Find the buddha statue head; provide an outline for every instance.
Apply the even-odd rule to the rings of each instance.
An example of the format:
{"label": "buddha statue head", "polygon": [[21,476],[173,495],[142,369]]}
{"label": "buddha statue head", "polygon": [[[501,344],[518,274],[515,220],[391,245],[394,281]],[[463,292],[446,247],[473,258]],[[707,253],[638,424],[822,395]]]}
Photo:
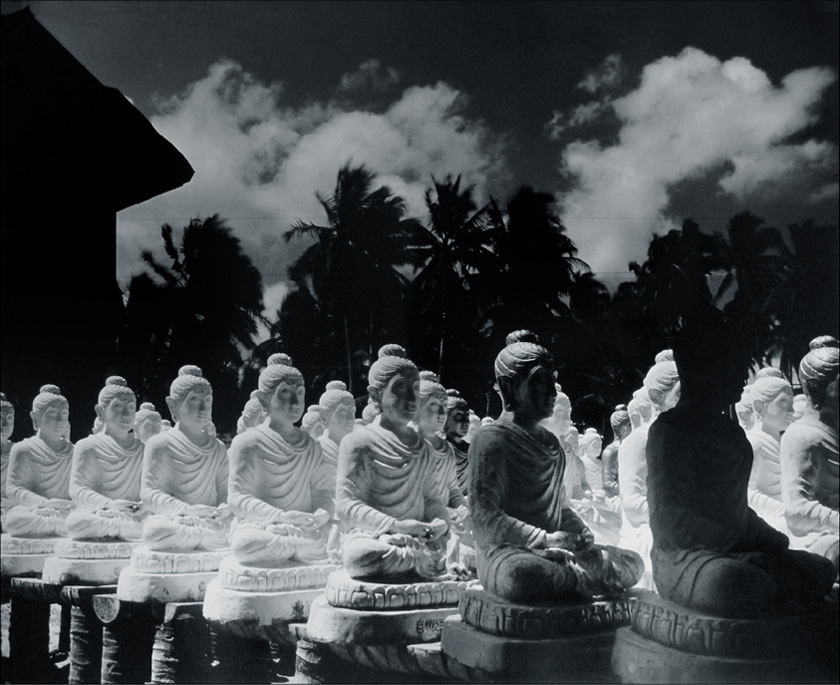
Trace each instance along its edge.
{"label": "buddha statue head", "polygon": [[821,417],[832,418],[836,424],[838,409],[838,361],[840,361],[840,350],[836,339],[829,336],[822,336],[813,340],[810,345],[811,349],[800,362],[799,375],[803,391],[812,407],[820,413]]}
{"label": "buddha statue head", "polygon": [[161,432],[165,432],[173,428],[171,421],[167,419],[161,419]]}
{"label": "buddha statue head", "polygon": [[305,387],[303,375],[297,368],[284,364],[280,359],[275,363],[270,362],[260,374],[258,382],[258,395],[259,400],[272,428],[276,430],[289,431],[302,418],[305,407]]}
{"label": "buddha statue head", "polygon": [[469,431],[469,406],[466,400],[462,397],[457,389],[451,388],[446,390],[447,397],[446,404],[446,419],[444,427],[444,433],[449,440],[454,440],[459,441],[464,440]]}
{"label": "buddha statue head", "polygon": [[793,392],[790,384],[786,379],[777,377],[773,375],[765,375],[754,382],[751,387],[750,394],[752,409],[763,431],[778,437],[793,422]]}
{"label": "buddha statue head", "polygon": [[470,444],[481,426],[481,418],[470,408],[468,417],[469,423],[469,428],[464,440]]}
{"label": "buddha statue head", "polygon": [[674,361],[673,349],[668,348],[663,350],[656,354],[654,361],[655,365],[657,363],[668,361]]}
{"label": "buddha statue head", "polygon": [[317,439],[325,431],[317,405],[311,405],[303,415],[301,422],[301,429],[310,435],[313,439]]}
{"label": "buddha statue head", "polygon": [[748,384],[743,388],[741,397],[734,407],[739,424],[743,430],[747,431],[751,429],[755,423],[756,417],[753,407],[751,391],[752,389],[752,384]]}
{"label": "buddha statue head", "polygon": [[379,410],[374,402],[371,399],[365,406],[362,411],[362,416],[360,420],[366,425],[373,422],[379,414]]}
{"label": "buddha statue head", "polygon": [[209,381],[204,377],[201,369],[194,365],[185,365],[180,368],[176,379],[171,383],[169,395],[165,398],[170,412],[176,424],[183,432],[196,434],[207,432],[212,420],[212,404],[213,398],[212,387]]}
{"label": "buddha statue head", "polygon": [[580,436],[580,448],[581,454],[585,455],[593,460],[598,459],[602,451],[603,441],[602,437],[595,428],[590,427],[585,430],[584,434]]}
{"label": "buddha statue head", "polygon": [[571,416],[572,408],[570,398],[563,392],[560,383],[555,383],[555,390],[556,394],[551,419],[555,430],[561,435],[565,433],[571,425]]}
{"label": "buddha statue head", "polygon": [[654,364],[648,372],[644,380],[644,386],[651,402],[658,412],[664,412],[676,406],[680,396],[680,381],[676,365],[673,361],[663,361]]}
{"label": "buddha statue head", "polygon": [[69,402],[61,393],[57,385],[48,384],[41,387],[39,393],[34,399],[30,416],[32,420],[34,429],[41,438],[50,445],[54,447],[68,440],[70,428],[69,417]]}
{"label": "buddha statue head", "polygon": [[381,415],[381,422],[395,428],[403,428],[416,419],[419,406],[418,401],[420,379],[418,370],[415,364],[405,356],[405,351],[400,345],[384,345],[380,350],[378,359],[370,366],[368,377],[368,393],[377,410]]}
{"label": "buddha statue head", "polygon": [[275,365],[283,365],[291,367],[295,367],[292,358],[288,355],[284,353],[280,352],[281,353],[274,353],[268,357],[266,365],[268,366]]}
{"label": "buddha statue head", "polygon": [[755,380],[767,377],[784,378],[784,374],[780,369],[773,367],[764,367],[758,370],[755,375]]}
{"label": "buddha statue head", "polygon": [[635,391],[632,399],[628,406],[628,410],[631,415],[631,422],[634,413],[638,414],[641,425],[648,423],[653,417],[654,406],[650,398],[647,388],[643,386]]}
{"label": "buddha statue head", "polygon": [[513,331],[508,334],[505,339],[505,346],[520,342],[526,342],[535,344],[539,344],[539,339],[536,333],[526,329],[522,329]]}
{"label": "buddha statue head", "polygon": [[513,412],[515,422],[530,424],[551,416],[555,406],[556,394],[554,361],[549,351],[540,345],[528,342],[519,342],[506,346],[496,357],[494,368],[495,377],[501,391],[505,410]]}
{"label": "buddha statue head", "polygon": [[619,404],[615,408],[610,418],[610,424],[614,435],[614,439],[620,441],[627,437],[632,429],[630,418],[627,405]]}
{"label": "buddha statue head", "polygon": [[8,401],[4,393],[0,393],[0,434],[4,442],[9,440],[14,430],[15,410],[13,404]]}
{"label": "buddha statue head", "polygon": [[250,393],[249,398],[243,407],[242,413],[237,422],[237,433],[240,434],[246,430],[258,424],[263,416],[263,409],[259,397],[259,391],[255,390]]}
{"label": "buddha statue head", "polygon": [[159,412],[156,411],[155,405],[149,402],[142,403],[135,416],[134,429],[135,435],[145,445],[151,437],[160,433],[162,429],[162,418]]}
{"label": "buddha statue head", "polygon": [[348,392],[345,383],[339,380],[334,380],[327,383],[325,391],[319,399],[318,408],[320,419],[325,428],[324,429],[332,440],[337,444],[353,430],[355,418],[355,402],[352,394]]}
{"label": "buddha statue head", "polygon": [[802,417],[807,409],[808,403],[807,397],[803,393],[799,393],[794,395],[792,403],[793,411],[793,421],[795,421]]}
{"label": "buddha statue head", "polygon": [[568,456],[578,456],[580,453],[580,435],[578,429],[572,424],[565,433],[564,438],[565,444],[568,449]]}
{"label": "buddha statue head", "polygon": [[134,428],[136,412],[136,396],[123,377],[117,376],[109,376],[98,396],[98,400],[95,406],[96,417],[92,433],[104,432],[118,440],[125,440]]}
{"label": "buddha statue head", "polygon": [[481,427],[494,423],[494,419],[490,416],[486,416],[481,419]]}
{"label": "buddha statue head", "polygon": [[444,431],[447,418],[447,402],[449,398],[446,390],[436,379],[436,375],[428,372],[421,372],[421,377],[419,389],[419,410],[417,420],[418,431],[425,437],[430,438]]}

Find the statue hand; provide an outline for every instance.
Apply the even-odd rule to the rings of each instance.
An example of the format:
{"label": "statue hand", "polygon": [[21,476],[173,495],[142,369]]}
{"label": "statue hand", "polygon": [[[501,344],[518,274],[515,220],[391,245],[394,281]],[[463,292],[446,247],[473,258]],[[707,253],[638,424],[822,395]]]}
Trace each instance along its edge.
{"label": "statue hand", "polygon": [[58,498],[50,498],[44,503],[45,508],[61,511],[70,511],[75,508],[73,502],[69,500]]}
{"label": "statue hand", "polygon": [[110,508],[114,510],[129,514],[134,514],[138,512],[142,506],[140,502],[135,502],[123,499],[114,499],[111,503]]}
{"label": "statue hand", "polygon": [[219,512],[217,508],[212,506],[199,504],[189,505],[182,515],[192,516],[204,519],[219,518]]}
{"label": "statue hand", "polygon": [[306,531],[311,531],[317,528],[313,514],[297,511],[285,511],[279,517],[278,522],[297,526]]}
{"label": "statue hand", "polygon": [[466,521],[469,516],[469,511],[467,507],[462,505],[454,509],[449,509],[450,517],[453,525],[458,525],[462,524]]}
{"label": "statue hand", "polygon": [[313,517],[315,528],[319,528],[326,524],[331,518],[328,512],[322,508],[318,508],[313,514]]}
{"label": "statue hand", "polygon": [[410,535],[417,538],[424,539],[431,529],[429,524],[413,519],[397,520],[392,527],[390,532]]}
{"label": "statue hand", "polygon": [[545,547],[558,548],[574,552],[583,551],[591,547],[592,542],[583,534],[570,533],[562,531],[557,531],[552,533],[546,534]]}
{"label": "statue hand", "polygon": [[439,518],[435,518],[427,525],[430,532],[424,535],[425,538],[430,540],[439,538],[445,535],[449,529],[448,523],[443,519]]}

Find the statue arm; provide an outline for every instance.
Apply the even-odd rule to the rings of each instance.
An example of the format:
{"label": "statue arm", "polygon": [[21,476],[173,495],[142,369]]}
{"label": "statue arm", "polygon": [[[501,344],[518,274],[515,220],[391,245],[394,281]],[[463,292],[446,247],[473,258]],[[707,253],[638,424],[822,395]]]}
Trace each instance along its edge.
{"label": "statue arm", "polygon": [[229,482],[229,460],[225,449],[220,442],[218,446],[219,452],[218,462],[216,465],[216,484],[217,506],[228,502],[229,494],[228,490]]}
{"label": "statue arm", "polygon": [[335,508],[337,518],[351,527],[359,528],[371,531],[377,536],[391,531],[398,520],[394,517],[386,514],[365,503],[362,499],[358,483],[364,483],[364,454],[367,448],[362,440],[356,440],[357,434],[351,434],[343,439],[339,448]]}
{"label": "statue arm", "polygon": [[312,472],[310,482],[310,488],[313,512],[322,509],[328,513],[332,520],[335,512],[335,492],[331,490],[329,486],[328,469],[329,468],[322,455],[321,446],[317,441],[313,441],[315,445],[315,466]]}
{"label": "statue arm", "polygon": [[229,452],[230,466],[230,471],[226,490],[229,494],[229,502],[231,510],[239,520],[248,520],[267,523],[276,518],[283,510],[264,501],[254,494],[257,490],[257,484],[265,478],[258,466],[262,459],[253,453],[238,439],[234,439]]}
{"label": "statue arm", "polygon": [[793,427],[782,436],[780,460],[781,464],[782,498],[785,508],[785,518],[791,532],[795,535],[802,536],[815,531],[837,532],[840,527],[840,513],[820,503],[817,498],[816,491],[819,469],[820,445]]}
{"label": "statue arm", "polygon": [[647,486],[645,474],[647,464],[646,459],[647,446],[645,440],[640,440],[638,435],[635,440],[632,435],[623,442],[619,449],[619,460],[621,464],[619,471],[619,481],[622,510],[631,524],[636,527],[649,523],[650,519]]}
{"label": "statue arm", "polygon": [[614,496],[619,494],[620,488],[618,478],[618,450],[612,446],[608,446],[604,451],[602,455],[602,469],[604,489],[608,496]]}
{"label": "statue arm", "polygon": [[424,501],[424,514],[426,521],[432,521],[436,519],[440,519],[447,522],[450,522],[449,512],[446,506],[447,502],[441,499],[439,494],[440,490],[436,481],[434,471],[434,462],[430,459],[424,476],[422,482]]}
{"label": "statue arm", "polygon": [[18,443],[12,447],[8,469],[6,489],[6,496],[16,504],[22,504],[33,508],[47,505],[48,499],[32,491],[29,485],[31,478],[31,469],[25,448],[22,444]]}
{"label": "statue arm", "polygon": [[161,514],[175,515],[184,513],[189,508],[188,504],[167,493],[164,489],[165,484],[175,479],[167,463],[168,456],[166,447],[156,440],[159,436],[155,436],[149,440],[145,448],[141,489],[141,501],[150,511]]}
{"label": "statue arm", "polygon": [[561,508],[561,523],[560,530],[564,532],[579,534],[582,534],[590,530],[586,524],[574,510],[570,508]]}
{"label": "statue arm", "polygon": [[[692,490],[696,481],[693,470],[696,458],[691,452],[691,439],[666,422],[659,420],[651,426],[646,450],[649,464],[648,478],[648,495],[651,511],[651,527],[653,531],[655,545],[663,549],[686,549],[697,547],[726,551],[733,548],[739,541],[740,532],[729,526],[723,526],[692,509],[690,504],[694,498]],[[623,463],[624,456],[623,451],[620,457]]]}
{"label": "statue arm", "polygon": [[507,542],[520,547],[539,548],[545,546],[547,531],[510,516],[502,509],[501,503],[505,497],[505,488],[508,481],[507,477],[506,460],[510,453],[510,447],[497,437],[488,432],[478,432],[470,448],[469,459],[476,471],[471,481],[471,513],[474,531],[488,543],[496,545]]}
{"label": "statue arm", "polygon": [[112,505],[112,499],[95,491],[90,485],[96,481],[95,477],[91,472],[94,465],[90,462],[96,457],[91,452],[83,446],[77,445],[74,450],[69,489],[70,496],[73,502],[89,510],[108,508]]}

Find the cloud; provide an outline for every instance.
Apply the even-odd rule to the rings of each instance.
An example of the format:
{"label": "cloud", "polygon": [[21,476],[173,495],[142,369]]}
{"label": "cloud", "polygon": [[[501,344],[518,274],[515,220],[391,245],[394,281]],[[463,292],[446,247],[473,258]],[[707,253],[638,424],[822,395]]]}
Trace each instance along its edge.
{"label": "cloud", "polygon": [[621,85],[626,71],[620,54],[610,54],[601,65],[587,73],[577,87],[590,93],[594,94],[600,90],[608,90],[613,89]]}
{"label": "cloud", "polygon": [[400,76],[397,70],[392,67],[385,67],[376,59],[372,58],[360,64],[357,70],[343,75],[338,87],[338,91],[355,91],[368,89],[377,92],[383,92],[400,81]]}
{"label": "cloud", "polygon": [[[347,162],[367,165],[377,176],[376,185],[386,185],[406,199],[411,215],[425,218],[424,192],[434,177],[462,174],[463,182],[476,185],[476,200],[486,199],[488,183],[505,175],[504,143],[482,123],[463,116],[466,96],[445,83],[407,88],[377,113],[329,100],[296,107],[285,104],[283,83],[262,83],[233,61],[225,60],[212,64],[206,76],[175,96],[157,100],[158,114],[150,118],[154,127],[184,154],[196,171],[192,180],[183,187],[121,212],[118,216],[118,275],[123,285],[142,268],[140,250],[151,247],[161,254],[160,226],[167,222],[177,229],[186,225],[191,217],[220,214],[231,227],[262,274],[267,295],[288,288],[286,268],[309,244],[299,239],[286,244],[282,236],[296,220],[323,222],[326,217],[314,193],[331,196],[339,168]],[[381,72],[378,62],[364,73]]]}
{"label": "cloud", "polygon": [[[603,145],[598,140],[574,140],[562,152],[561,169],[574,183],[574,189],[562,198],[563,220],[580,251],[596,272],[625,271],[630,259],[643,259],[652,231],[662,232],[674,226],[667,212],[672,189],[681,182],[716,174],[718,193],[743,203],[760,202],[763,197],[783,194],[805,202],[817,202],[837,196],[837,145],[812,139],[792,143],[793,135],[803,136],[818,119],[817,107],[826,88],[835,81],[837,75],[827,68],[807,68],[790,73],[776,87],[765,73],[740,56],[723,62],[696,48],[686,48],[678,56],[662,58],[644,67],[639,86],[622,97],[596,101],[595,112],[611,111],[621,125],[615,144]],[[565,121],[575,121],[574,111]]]}

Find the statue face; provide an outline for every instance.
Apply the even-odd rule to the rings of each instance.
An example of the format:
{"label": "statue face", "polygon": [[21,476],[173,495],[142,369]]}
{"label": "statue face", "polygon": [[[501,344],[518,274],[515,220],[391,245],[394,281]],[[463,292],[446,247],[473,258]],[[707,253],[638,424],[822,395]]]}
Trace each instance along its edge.
{"label": "statue face", "polygon": [[552,417],[561,432],[567,431],[571,424],[571,404],[567,396],[558,395],[555,400]]}
{"label": "statue face", "polygon": [[600,455],[602,448],[602,440],[600,436],[599,437],[588,440],[586,447],[586,453],[588,457],[595,459]]}
{"label": "statue face", "polygon": [[212,389],[202,385],[191,389],[187,395],[177,407],[177,413],[176,420],[185,427],[203,431],[211,421],[212,413]]}
{"label": "statue face", "polygon": [[106,434],[114,436],[125,436],[133,429],[136,415],[136,401],[134,397],[130,395],[119,395],[110,400],[104,410],[97,404],[97,413],[100,414],[105,426]]}
{"label": "statue face", "polygon": [[65,403],[54,403],[45,410],[38,420],[38,433],[44,440],[55,442],[66,439],[69,435],[70,428],[69,417],[69,406]]}
{"label": "statue face", "polygon": [[675,407],[680,399],[681,391],[681,384],[678,380],[673,387],[662,397],[660,411],[663,412],[667,411]]}
{"label": "statue face", "polygon": [[761,415],[763,424],[767,427],[773,430],[784,431],[793,422],[793,395],[792,390],[785,388],[771,401],[764,408]]}
{"label": "statue face", "polygon": [[418,427],[422,435],[429,437],[443,430],[447,419],[447,414],[445,405],[438,397],[430,396],[420,409],[417,420]]}
{"label": "statue face", "polygon": [[556,395],[554,373],[553,369],[541,365],[532,369],[524,380],[519,383],[516,389],[516,406],[514,410],[514,415],[517,419],[535,423],[552,415],[554,410]]}
{"label": "statue face", "polygon": [[305,388],[302,382],[289,383],[284,380],[277,385],[269,399],[268,412],[271,421],[286,426],[292,425],[302,417],[305,407]]}
{"label": "statue face", "polygon": [[145,445],[151,437],[160,433],[162,428],[162,420],[155,416],[150,416],[135,426],[135,433],[140,441]]}
{"label": "statue face", "polygon": [[355,404],[349,400],[342,400],[335,409],[330,417],[328,425],[328,429],[330,437],[338,442],[353,430],[355,423]]}
{"label": "statue face", "polygon": [[418,372],[409,369],[397,372],[388,382],[382,393],[380,403],[383,418],[397,424],[406,424],[416,419],[418,410],[419,388],[420,381]]}
{"label": "statue face", "polygon": [[822,407],[822,411],[827,413],[834,417],[835,421],[840,412],[840,408],[838,405],[838,397],[839,393],[838,388],[838,380],[840,376],[835,375],[833,380],[826,386],[825,401]]}
{"label": "statue face", "polygon": [[454,409],[445,420],[445,433],[448,438],[452,438],[463,439],[467,434],[469,430],[469,415],[468,410],[462,409]]}
{"label": "statue face", "polygon": [[11,407],[3,407],[0,413],[0,432],[3,440],[8,440],[14,431],[15,410]]}

